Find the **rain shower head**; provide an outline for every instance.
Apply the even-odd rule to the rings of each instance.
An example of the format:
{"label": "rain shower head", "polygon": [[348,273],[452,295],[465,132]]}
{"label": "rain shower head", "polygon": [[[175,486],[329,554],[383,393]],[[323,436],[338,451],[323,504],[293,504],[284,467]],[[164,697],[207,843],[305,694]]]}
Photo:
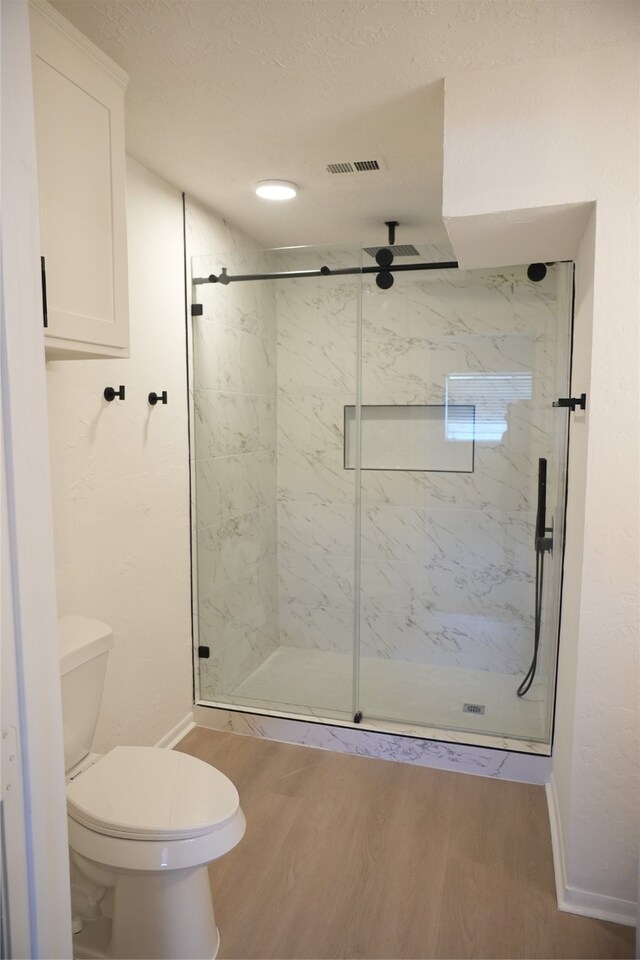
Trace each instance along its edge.
{"label": "rain shower head", "polygon": [[390,249],[394,256],[394,257],[400,257],[421,256],[418,250],[413,244],[400,244],[398,245],[371,247],[363,248],[365,253],[366,253],[375,259],[377,254],[380,249]]}
{"label": "rain shower head", "polygon": [[383,247],[373,247],[363,248],[366,253],[380,263],[378,256],[379,251],[383,249],[390,251],[392,260],[396,257],[401,257],[420,256],[418,249],[411,244],[395,244],[395,234],[396,228],[399,224],[398,221],[385,221],[388,231],[388,243]]}

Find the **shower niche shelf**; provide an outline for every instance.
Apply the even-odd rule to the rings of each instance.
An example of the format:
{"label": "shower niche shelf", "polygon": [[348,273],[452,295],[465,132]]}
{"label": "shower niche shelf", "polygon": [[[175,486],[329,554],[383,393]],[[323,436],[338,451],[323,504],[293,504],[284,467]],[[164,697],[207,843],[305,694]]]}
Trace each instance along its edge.
{"label": "shower niche shelf", "polygon": [[[473,473],[475,446],[475,404],[443,404],[439,405],[362,405],[361,410],[361,470],[421,471]],[[356,469],[356,406],[344,406],[344,469]]]}

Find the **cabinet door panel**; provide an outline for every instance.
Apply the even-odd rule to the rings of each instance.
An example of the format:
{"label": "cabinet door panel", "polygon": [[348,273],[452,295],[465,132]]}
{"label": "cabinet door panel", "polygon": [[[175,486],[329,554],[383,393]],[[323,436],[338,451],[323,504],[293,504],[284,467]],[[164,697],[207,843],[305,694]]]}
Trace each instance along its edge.
{"label": "cabinet door panel", "polygon": [[78,50],[68,37],[61,35],[37,14],[32,17],[33,67],[43,252],[46,259],[49,324],[48,335],[59,340],[75,341],[122,349],[128,346],[128,321],[124,184],[123,92]]}

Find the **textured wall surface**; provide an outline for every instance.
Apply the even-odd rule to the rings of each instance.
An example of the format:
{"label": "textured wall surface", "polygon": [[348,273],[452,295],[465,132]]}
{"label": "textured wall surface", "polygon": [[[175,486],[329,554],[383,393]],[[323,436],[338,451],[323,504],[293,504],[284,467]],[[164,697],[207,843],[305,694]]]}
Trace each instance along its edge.
{"label": "textured wall surface", "polygon": [[[193,491],[195,508],[193,518],[197,558],[198,644],[210,646],[211,658],[199,660],[201,696],[210,699],[228,695],[244,677],[260,666],[278,644],[276,494],[276,423],[275,288],[270,283],[240,283],[228,285],[199,285],[196,290],[204,315],[192,318]],[[251,253],[254,243],[193,202],[188,202],[188,250],[195,277],[218,273],[224,265],[230,274],[256,272],[264,266],[259,254]]]}
{"label": "textured wall surface", "polygon": [[[180,722],[191,710],[189,555],[188,520],[189,505],[181,195],[178,191],[133,161],[128,161],[127,182],[131,359],[50,362],[47,368],[59,615],[80,614],[108,622],[114,630],[115,646],[110,658],[95,748],[102,751],[118,744],[153,744]],[[105,386],[126,386],[126,400],[107,403],[102,396]],[[148,392],[168,390],[169,405],[149,406]]]}
{"label": "textured wall surface", "polygon": [[447,81],[445,120],[444,216],[453,217],[595,200],[598,208],[577,257],[576,342],[573,393],[589,392],[587,416],[573,416],[567,543],[554,770],[562,828],[567,887],[578,900],[583,893],[616,899],[631,917],[638,881],[638,541],[638,273],[639,51],[636,43],[610,51],[557,59]]}

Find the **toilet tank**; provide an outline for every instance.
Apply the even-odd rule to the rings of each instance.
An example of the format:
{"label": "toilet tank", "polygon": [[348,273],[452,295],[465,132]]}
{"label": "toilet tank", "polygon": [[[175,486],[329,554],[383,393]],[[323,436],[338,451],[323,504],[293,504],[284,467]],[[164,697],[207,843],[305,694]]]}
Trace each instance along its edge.
{"label": "toilet tank", "polygon": [[105,678],[108,653],[113,646],[113,632],[107,624],[87,617],[73,615],[60,618],[58,623],[65,761],[66,772],[90,752],[97,722]]}

